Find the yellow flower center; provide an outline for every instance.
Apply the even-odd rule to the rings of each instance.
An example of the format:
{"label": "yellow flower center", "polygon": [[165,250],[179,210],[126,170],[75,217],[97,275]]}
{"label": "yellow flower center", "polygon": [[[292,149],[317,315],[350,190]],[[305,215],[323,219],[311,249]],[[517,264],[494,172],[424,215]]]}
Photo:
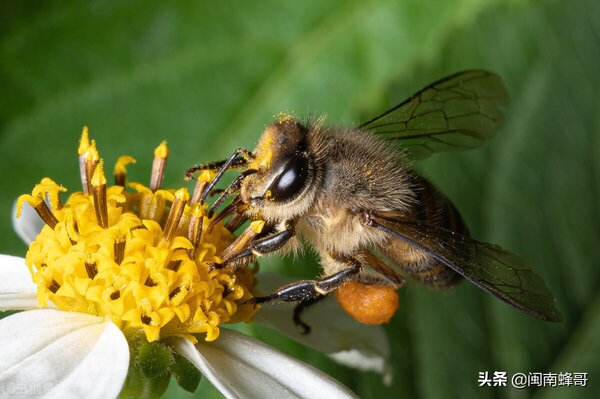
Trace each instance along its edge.
{"label": "yellow flower center", "polygon": [[[73,192],[63,206],[59,193],[67,190],[47,178],[43,179],[30,194],[19,197],[19,215],[24,202],[28,202],[47,223],[27,252],[26,263],[38,288],[39,305],[45,307],[51,301],[58,309],[87,313],[109,318],[127,334],[142,329],[149,341],[174,335],[185,337],[195,342],[193,334],[204,333],[207,341],[217,339],[221,323],[248,321],[257,310],[249,301],[253,297],[254,273],[247,267],[236,271],[213,268],[222,261],[220,255],[232,245],[235,237],[216,216],[210,219],[206,216],[206,204],[191,203],[186,189],[160,189],[168,152],[164,141],[155,152],[150,188],[138,183],[128,184],[135,192],[129,192],[124,189],[126,164],[136,162],[132,157],[122,156],[115,167],[115,185],[107,187],[103,167],[94,142],[89,142],[85,128],[79,152],[83,192]],[[210,172],[198,177],[202,183],[214,178]]]}

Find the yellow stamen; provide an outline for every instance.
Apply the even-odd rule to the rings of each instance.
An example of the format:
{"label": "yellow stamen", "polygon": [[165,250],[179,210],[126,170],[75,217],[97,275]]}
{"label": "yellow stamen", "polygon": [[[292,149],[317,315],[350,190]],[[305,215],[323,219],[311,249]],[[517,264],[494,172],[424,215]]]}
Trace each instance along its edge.
{"label": "yellow stamen", "polygon": [[[85,148],[85,151],[79,155],[80,175],[82,183],[82,187],[85,194],[91,193],[91,180],[94,171],[99,161],[99,154],[97,150],[96,145],[93,139],[90,144],[80,145],[80,148]],[[84,133],[88,132],[84,129]]]}
{"label": "yellow stamen", "polygon": [[87,261],[84,263],[86,271],[88,277],[93,280],[96,275],[97,275],[98,271],[95,263],[93,262],[87,262]]}
{"label": "yellow stamen", "polygon": [[203,170],[198,177],[196,185],[193,192],[190,204],[194,204],[200,202],[201,197],[205,189],[214,178],[216,174],[214,171],[207,170]]}
{"label": "yellow stamen", "polygon": [[205,210],[205,206],[200,205],[200,203],[196,203],[192,205],[191,214],[188,231],[188,237],[192,244],[193,248],[191,255],[192,258],[196,257],[199,247],[201,240],[203,221]]}
{"label": "yellow stamen", "polygon": [[94,170],[91,181],[91,185],[94,186],[98,187],[103,185],[106,186],[107,182],[103,169],[103,160],[100,160],[100,161],[97,166]]}
{"label": "yellow stamen", "polygon": [[115,163],[114,172],[114,177],[115,185],[122,186],[124,187],[126,183],[126,168],[128,164],[135,164],[136,160],[133,157],[124,155],[118,158],[117,162]]}
{"label": "yellow stamen", "polygon": [[60,288],[60,285],[54,280],[52,280],[48,286],[48,290],[53,293],[55,294]]}
{"label": "yellow stamen", "polygon": [[59,210],[62,206],[59,195],[59,192],[64,192],[67,190],[50,179],[44,178],[40,183],[34,187],[31,195],[21,195],[17,201],[17,219],[21,216],[23,206],[25,202],[29,203],[34,209],[45,223],[53,229],[59,221],[47,205],[45,199],[48,197],[54,209]]}
{"label": "yellow stamen", "polygon": [[181,264],[182,260],[172,260],[174,261],[170,261],[167,265],[166,268],[175,272],[177,272]]}
{"label": "yellow stamen", "polygon": [[91,181],[91,185],[94,202],[94,206],[98,223],[102,227],[106,229],[108,226],[108,216],[106,190],[106,178],[103,169],[103,160],[100,160],[93,174]]}
{"label": "yellow stamen", "polygon": [[222,254],[222,258],[226,260],[230,259],[236,255],[246,247],[262,230],[264,226],[265,222],[263,221],[253,221],[240,235]]}
{"label": "yellow stamen", "polygon": [[198,180],[195,186],[190,203],[193,204],[199,203],[201,201],[201,197],[204,191],[209,184],[208,182],[203,182],[205,181]]}
{"label": "yellow stamen", "polygon": [[173,195],[171,192],[164,190],[157,190],[156,192],[152,192],[149,188],[139,183],[132,182],[127,185],[138,192],[140,199],[140,205],[139,213],[142,219],[151,219],[158,222],[161,221],[165,211],[165,206],[168,201],[173,201]]}
{"label": "yellow stamen", "polygon": [[86,155],[87,155],[90,148],[89,134],[88,127],[84,125],[78,149],[78,153],[80,177],[84,193],[89,193],[88,174],[88,168],[87,159]]}
{"label": "yellow stamen", "polygon": [[80,140],[80,144],[78,148],[78,153],[80,156],[84,154],[88,150],[90,146],[89,135],[89,131],[87,126],[84,126]]}
{"label": "yellow stamen", "polygon": [[120,264],[123,260],[125,251],[126,241],[125,239],[116,239],[114,243],[114,260],[116,264]]}
{"label": "yellow stamen", "polygon": [[58,210],[62,208],[62,202],[60,196],[60,192],[65,192],[68,190],[52,180],[48,178],[43,178],[40,183],[41,191],[46,195],[50,202],[52,209]]}
{"label": "yellow stamen", "polygon": [[175,198],[172,204],[171,208],[163,233],[163,239],[167,242],[171,242],[175,234],[180,221],[184,211],[186,203],[189,201],[189,195],[186,189],[182,188],[177,190],[174,196]]}
{"label": "yellow stamen", "polygon": [[168,155],[168,150],[166,141],[164,141],[154,150],[154,158],[151,173],[151,177],[149,187],[153,192],[157,190],[161,187],[164,176],[164,172],[166,167],[166,163]]}
{"label": "yellow stamen", "polygon": [[[192,334],[203,334],[206,341],[218,338],[220,323],[249,321],[258,308],[249,303],[253,293],[254,275],[251,270],[211,270],[211,264],[222,262],[221,255],[234,239],[221,221],[207,231],[206,205],[188,206],[189,196],[185,189],[152,191],[139,183],[128,183],[136,192],[126,192],[123,186],[107,187],[102,163],[85,129],[80,147],[80,153],[88,166],[96,159],[92,174],[86,175],[92,195],[76,192],[61,207],[59,193],[66,190],[48,179],[36,186],[31,195],[23,195],[18,200],[18,213],[25,202],[30,203],[48,224],[31,245],[26,257],[26,263],[38,288],[38,300],[41,307],[50,303],[62,310],[88,313],[109,318],[128,335],[142,330],[149,342],[170,336],[185,337],[194,342],[198,339]],[[46,196],[51,200],[53,211],[45,204]]]}

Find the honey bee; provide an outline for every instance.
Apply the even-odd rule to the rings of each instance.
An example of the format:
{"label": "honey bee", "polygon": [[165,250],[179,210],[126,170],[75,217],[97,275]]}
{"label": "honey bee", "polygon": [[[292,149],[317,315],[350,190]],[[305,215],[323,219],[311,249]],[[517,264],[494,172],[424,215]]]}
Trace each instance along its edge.
{"label": "honey bee", "polygon": [[234,214],[229,223],[234,229],[247,219],[265,221],[267,227],[262,235],[255,235],[234,253],[225,254],[222,266],[246,264],[251,257],[297,250],[303,240],[319,253],[323,274],[319,279],[298,281],[278,289],[268,296],[255,298],[257,304],[274,300],[300,303],[294,319],[301,325],[299,315],[303,306],[331,293],[349,281],[371,286],[401,287],[407,275],[430,287],[443,288],[453,286],[463,278],[525,313],[543,320],[560,321],[561,317],[552,294],[538,275],[531,271],[523,260],[498,246],[478,241],[471,237],[456,207],[428,181],[411,169],[412,162],[439,151],[472,149],[492,137],[502,121],[501,106],[507,102],[507,95],[501,79],[494,73],[481,70],[471,70],[458,73],[434,82],[386,112],[354,128],[327,126],[320,119],[303,123],[293,116],[281,114],[274,123],[266,127],[254,151],[238,148],[227,160],[195,166],[187,171],[187,178],[199,170],[212,170],[218,173],[200,195],[203,202],[227,169],[245,168],[210,207],[211,214],[230,196],[235,195],[233,202],[219,217]]}

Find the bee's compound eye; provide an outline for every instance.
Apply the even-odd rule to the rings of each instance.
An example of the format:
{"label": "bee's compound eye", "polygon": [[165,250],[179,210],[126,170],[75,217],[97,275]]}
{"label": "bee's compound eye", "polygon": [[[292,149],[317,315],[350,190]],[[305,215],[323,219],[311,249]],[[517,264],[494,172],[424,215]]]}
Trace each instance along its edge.
{"label": "bee's compound eye", "polygon": [[290,159],[282,172],[273,182],[269,190],[270,190],[273,200],[278,201],[286,201],[291,199],[301,192],[301,191],[305,186],[309,168],[309,160],[304,156],[299,154]]}

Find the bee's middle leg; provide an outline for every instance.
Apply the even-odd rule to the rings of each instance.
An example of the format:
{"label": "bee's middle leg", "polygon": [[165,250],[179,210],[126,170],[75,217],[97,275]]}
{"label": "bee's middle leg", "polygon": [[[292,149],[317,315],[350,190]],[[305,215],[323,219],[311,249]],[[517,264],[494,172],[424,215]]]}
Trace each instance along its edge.
{"label": "bee's middle leg", "polygon": [[320,295],[305,301],[299,302],[294,308],[293,313],[293,317],[292,319],[295,325],[300,327],[303,329],[302,334],[307,336],[311,330],[311,326],[306,323],[302,320],[302,314],[308,309],[326,297],[325,295]]}
{"label": "bee's middle leg", "polygon": [[279,288],[268,296],[252,298],[254,303],[263,303],[275,300],[281,300],[285,302],[304,302],[309,301],[320,296],[325,296],[356,276],[362,271],[362,265],[356,258],[330,254],[331,257],[341,263],[344,263],[347,267],[340,271],[329,276],[314,280],[302,280]]}

